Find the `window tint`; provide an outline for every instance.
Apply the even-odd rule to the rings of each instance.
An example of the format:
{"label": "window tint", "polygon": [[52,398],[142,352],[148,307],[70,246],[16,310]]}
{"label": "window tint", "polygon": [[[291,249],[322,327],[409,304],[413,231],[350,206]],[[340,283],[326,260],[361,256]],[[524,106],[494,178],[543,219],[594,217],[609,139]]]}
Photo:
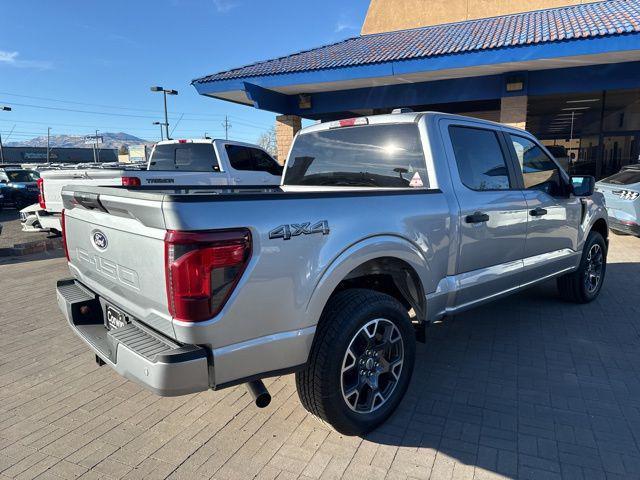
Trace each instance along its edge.
{"label": "window tint", "polygon": [[225,147],[232,168],[236,170],[253,171],[257,171],[266,172],[279,177],[282,173],[282,167],[271,157],[262,150],[238,145],[232,145],[230,144]]}
{"label": "window tint", "polygon": [[26,182],[32,182],[36,181],[40,177],[35,177],[32,172],[24,170],[17,170],[15,171],[7,171],[7,175],[10,182],[19,182],[17,183]]}
{"label": "window tint", "polygon": [[393,124],[391,125],[374,125],[338,128],[307,133],[299,135],[293,145],[285,175],[285,184],[290,185],[379,187],[428,187],[428,177],[417,124]]}
{"label": "window tint", "polygon": [[475,128],[452,126],[449,130],[458,169],[462,182],[468,187],[474,190],[501,190],[510,188],[509,175],[507,165],[496,132],[489,130]]}
{"label": "window tint", "polygon": [[282,175],[283,167],[277,163],[274,159],[265,152],[259,149],[251,149],[258,170],[267,172],[273,175],[280,176]]}
{"label": "window tint", "polygon": [[212,144],[206,143],[188,143],[186,144],[171,144],[157,145],[150,160],[149,167],[150,170],[173,170],[211,172],[219,170],[218,164]]}
{"label": "window tint", "polygon": [[535,189],[544,191],[551,195],[559,195],[562,191],[562,185],[558,166],[553,161],[540,147],[530,140],[516,135],[508,135],[510,137],[523,173],[524,185],[526,189]]}

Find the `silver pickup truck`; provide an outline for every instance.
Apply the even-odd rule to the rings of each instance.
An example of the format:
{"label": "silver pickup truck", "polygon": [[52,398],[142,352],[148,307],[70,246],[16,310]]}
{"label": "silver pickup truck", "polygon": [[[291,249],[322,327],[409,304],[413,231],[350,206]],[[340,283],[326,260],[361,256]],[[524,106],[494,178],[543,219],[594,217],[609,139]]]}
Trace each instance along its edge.
{"label": "silver pickup truck", "polygon": [[260,407],[268,404],[269,397],[261,378],[293,372],[303,406],[344,434],[363,434],[385,420],[401,401],[412,375],[416,341],[423,341],[426,324],[555,277],[561,297],[581,304],[593,300],[601,290],[605,276],[608,235],[607,214],[592,177],[569,177],[539,142],[527,132],[494,123],[441,113],[399,113],[321,123],[302,130],[295,138],[280,187],[174,187],[160,190],[147,187],[66,187],[63,192],[66,253],[73,278],[58,281],[58,302],[74,331],[92,347],[98,362],[164,396],[178,395],[246,383]]}

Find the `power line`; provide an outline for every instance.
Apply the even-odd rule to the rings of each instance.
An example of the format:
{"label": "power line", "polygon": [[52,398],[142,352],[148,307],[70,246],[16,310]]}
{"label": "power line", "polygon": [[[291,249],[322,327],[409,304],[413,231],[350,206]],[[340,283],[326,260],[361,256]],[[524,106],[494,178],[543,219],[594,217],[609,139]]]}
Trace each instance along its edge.
{"label": "power line", "polygon": [[17,103],[12,101],[12,105],[22,106],[23,107],[43,109],[50,110],[63,111],[77,113],[83,113],[99,115],[112,116],[122,117],[141,118],[155,118],[155,116],[139,115],[120,113],[112,113],[95,111],[85,110],[71,109],[67,108],[46,106],[41,105],[25,104]]}
{"label": "power line", "polygon": [[[24,107],[59,111],[63,111],[77,113],[93,114],[98,115],[118,117],[141,118],[152,119],[157,117],[155,116],[151,116],[128,114],[124,114],[93,111],[85,110],[71,109],[59,107],[54,107],[38,105],[22,104],[13,102],[12,105],[16,105]],[[196,121],[201,123],[211,121],[208,119],[182,119],[182,115],[181,117],[182,121],[192,122]],[[246,128],[250,128],[264,130],[264,127],[253,126],[243,122],[239,122]],[[228,116],[225,116],[225,122],[228,122]]]}
{"label": "power line", "polygon": [[[63,103],[86,106],[142,112],[157,113],[157,110],[151,109],[146,109],[94,103],[83,102],[45,97],[18,94],[7,92],[0,92],[0,95],[6,95],[15,97]],[[37,108],[59,109],[65,111],[71,111],[77,113],[81,112],[99,114],[125,116],[148,118],[147,116],[143,116],[122,114],[113,114],[106,112],[85,111],[81,110],[65,109],[58,107],[54,107],[29,104],[20,104],[13,102],[13,104],[23,106]],[[228,116],[224,114],[210,114],[202,112],[168,112],[174,115],[181,113],[184,115],[189,115],[213,118],[219,118]],[[245,123],[248,126],[253,126],[263,128],[265,126],[237,116],[229,116],[230,117]],[[199,118],[194,120],[198,120],[207,121]]]}

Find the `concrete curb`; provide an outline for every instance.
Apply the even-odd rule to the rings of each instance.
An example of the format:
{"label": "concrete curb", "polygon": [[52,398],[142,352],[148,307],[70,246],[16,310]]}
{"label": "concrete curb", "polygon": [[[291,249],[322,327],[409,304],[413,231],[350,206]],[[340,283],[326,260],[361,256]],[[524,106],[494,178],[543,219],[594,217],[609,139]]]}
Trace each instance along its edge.
{"label": "concrete curb", "polygon": [[0,248],[0,257],[17,256],[30,255],[28,254],[40,253],[60,249],[62,248],[62,237],[57,237],[55,238],[48,238],[41,240],[17,244],[11,247]]}

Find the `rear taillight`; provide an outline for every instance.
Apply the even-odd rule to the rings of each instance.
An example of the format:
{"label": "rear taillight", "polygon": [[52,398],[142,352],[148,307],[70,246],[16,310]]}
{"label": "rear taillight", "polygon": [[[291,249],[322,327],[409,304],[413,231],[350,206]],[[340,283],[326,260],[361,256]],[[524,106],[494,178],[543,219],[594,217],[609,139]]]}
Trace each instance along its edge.
{"label": "rear taillight", "polygon": [[132,177],[126,176],[122,178],[122,186],[140,186],[141,182],[140,178],[136,177]]}
{"label": "rear taillight", "polygon": [[248,229],[237,229],[199,232],[167,231],[165,238],[165,264],[166,286],[170,314],[177,320],[188,322],[195,322],[207,320],[215,316],[223,307],[243,273],[251,255],[251,235]]}
{"label": "rear taillight", "polygon": [[46,210],[46,205],[44,193],[44,186],[43,179],[38,177],[37,182],[37,186],[39,191],[38,198],[38,202],[41,209]]}
{"label": "rear taillight", "polygon": [[65,218],[65,212],[63,208],[61,215],[61,224],[62,236],[62,240],[64,251],[67,261],[70,261],[70,258],[68,250],[66,233]]}

